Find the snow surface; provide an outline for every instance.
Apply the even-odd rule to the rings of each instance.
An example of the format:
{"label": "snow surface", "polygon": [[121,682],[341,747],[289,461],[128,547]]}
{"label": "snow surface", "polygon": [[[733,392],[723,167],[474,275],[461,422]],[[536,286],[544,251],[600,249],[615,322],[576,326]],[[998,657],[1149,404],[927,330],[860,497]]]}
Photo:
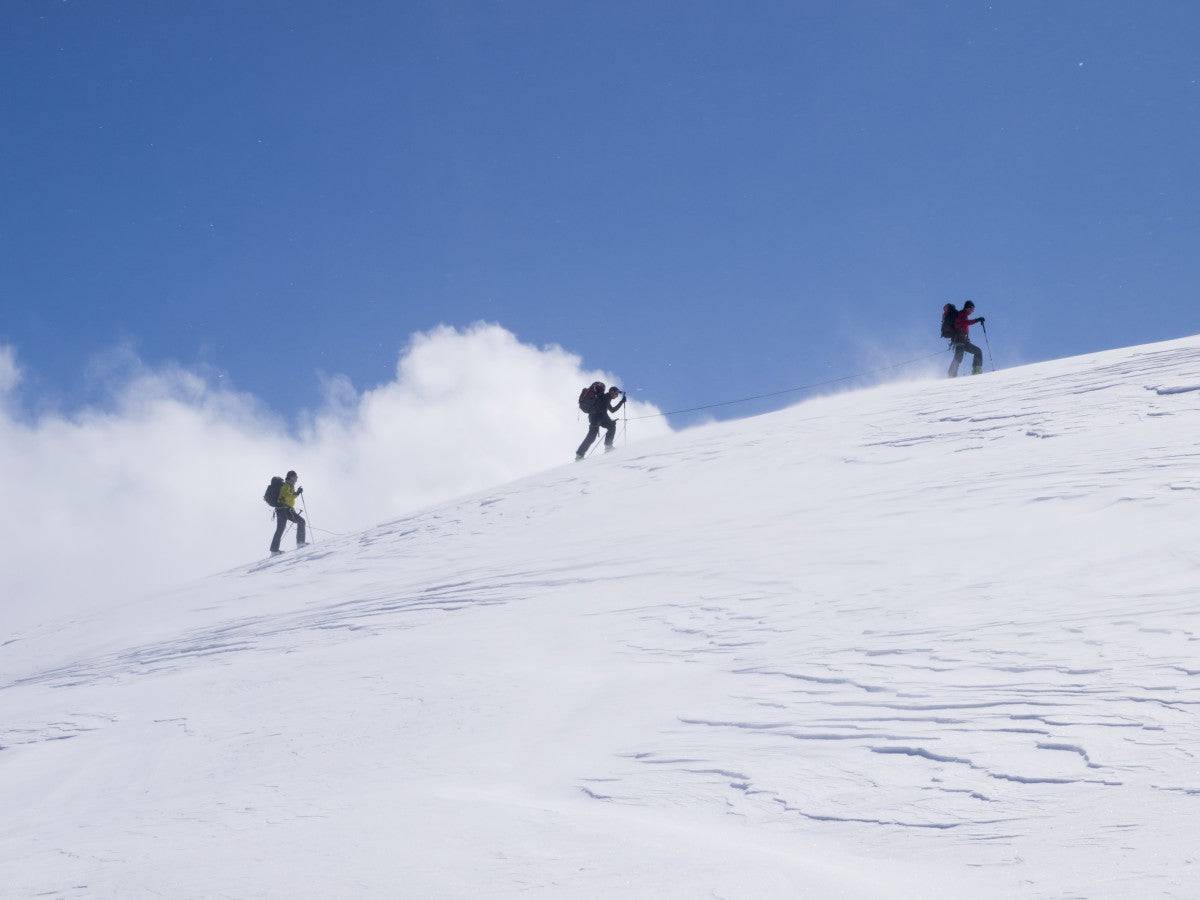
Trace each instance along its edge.
{"label": "snow surface", "polygon": [[1200,337],[955,380],[898,384],[811,401],[768,416],[707,426],[552,471],[338,540],[242,567],[167,594],[0,639],[0,884],[6,896],[503,896],[1200,897],[1195,828],[1200,802],[1200,603],[1196,583]]}

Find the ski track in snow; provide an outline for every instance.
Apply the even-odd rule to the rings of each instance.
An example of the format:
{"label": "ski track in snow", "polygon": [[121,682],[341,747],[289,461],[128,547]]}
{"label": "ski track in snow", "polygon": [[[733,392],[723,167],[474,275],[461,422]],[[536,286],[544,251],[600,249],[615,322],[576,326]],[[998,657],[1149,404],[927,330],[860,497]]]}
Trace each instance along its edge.
{"label": "ski track in snow", "polygon": [[914,382],[815,400],[771,415],[708,426],[542,475],[93,616],[9,636],[0,647],[0,801],[18,814],[0,828],[0,893],[134,895],[442,894],[863,896],[1198,897],[1200,889],[1190,824],[1200,810],[1200,632],[1193,492],[1200,490],[1195,374],[1200,365],[1198,338],[944,382]]}

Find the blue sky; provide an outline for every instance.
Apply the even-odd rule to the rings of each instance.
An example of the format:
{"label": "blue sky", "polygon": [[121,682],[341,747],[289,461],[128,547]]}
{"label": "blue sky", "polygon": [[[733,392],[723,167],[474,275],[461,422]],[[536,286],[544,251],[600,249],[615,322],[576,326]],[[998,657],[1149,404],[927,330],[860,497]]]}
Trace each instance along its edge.
{"label": "blue sky", "polygon": [[281,411],[318,402],[317,371],[346,373],[360,388],[387,380],[408,334],[442,323],[498,322],[532,343],[559,342],[667,409],[784,387],[938,350],[937,313],[946,299],[976,298],[1000,362],[1047,358],[1199,332],[1200,218],[1200,9],[1185,3],[390,3],[21,3],[8,10],[0,64],[0,341],[15,344],[26,373],[26,402],[86,403],[89,360],[126,341],[147,361],[211,367]]}

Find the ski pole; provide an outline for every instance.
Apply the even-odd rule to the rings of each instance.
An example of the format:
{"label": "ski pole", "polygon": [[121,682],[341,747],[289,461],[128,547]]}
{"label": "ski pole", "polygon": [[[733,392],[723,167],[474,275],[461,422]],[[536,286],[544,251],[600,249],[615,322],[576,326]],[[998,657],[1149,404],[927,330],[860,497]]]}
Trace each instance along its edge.
{"label": "ski pole", "polygon": [[624,402],[622,406],[622,415],[623,413],[622,423],[623,444],[627,449],[628,441],[628,428],[627,424],[628,420],[628,404],[627,406],[628,397],[626,393],[624,396]]}
{"label": "ski pole", "polygon": [[994,360],[986,327],[986,322],[981,322],[980,324],[985,337],[985,344],[987,347],[989,359],[993,372],[996,371]]}
{"label": "ski pole", "polygon": [[309,530],[316,531],[312,528],[311,523],[307,509],[307,505],[306,498],[303,493],[300,496],[302,506],[302,510],[305,522]]}

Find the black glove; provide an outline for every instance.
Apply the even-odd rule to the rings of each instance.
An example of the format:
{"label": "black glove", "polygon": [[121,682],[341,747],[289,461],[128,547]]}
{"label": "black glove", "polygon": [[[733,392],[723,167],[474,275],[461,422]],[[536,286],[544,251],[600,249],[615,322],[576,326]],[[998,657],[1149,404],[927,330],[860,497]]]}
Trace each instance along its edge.
{"label": "black glove", "polygon": [[301,487],[297,489],[296,494],[298,496],[303,494],[304,489],[305,488]]}
{"label": "black glove", "polygon": [[986,320],[985,317],[980,316],[977,321],[982,324],[983,322],[984,324]]}

